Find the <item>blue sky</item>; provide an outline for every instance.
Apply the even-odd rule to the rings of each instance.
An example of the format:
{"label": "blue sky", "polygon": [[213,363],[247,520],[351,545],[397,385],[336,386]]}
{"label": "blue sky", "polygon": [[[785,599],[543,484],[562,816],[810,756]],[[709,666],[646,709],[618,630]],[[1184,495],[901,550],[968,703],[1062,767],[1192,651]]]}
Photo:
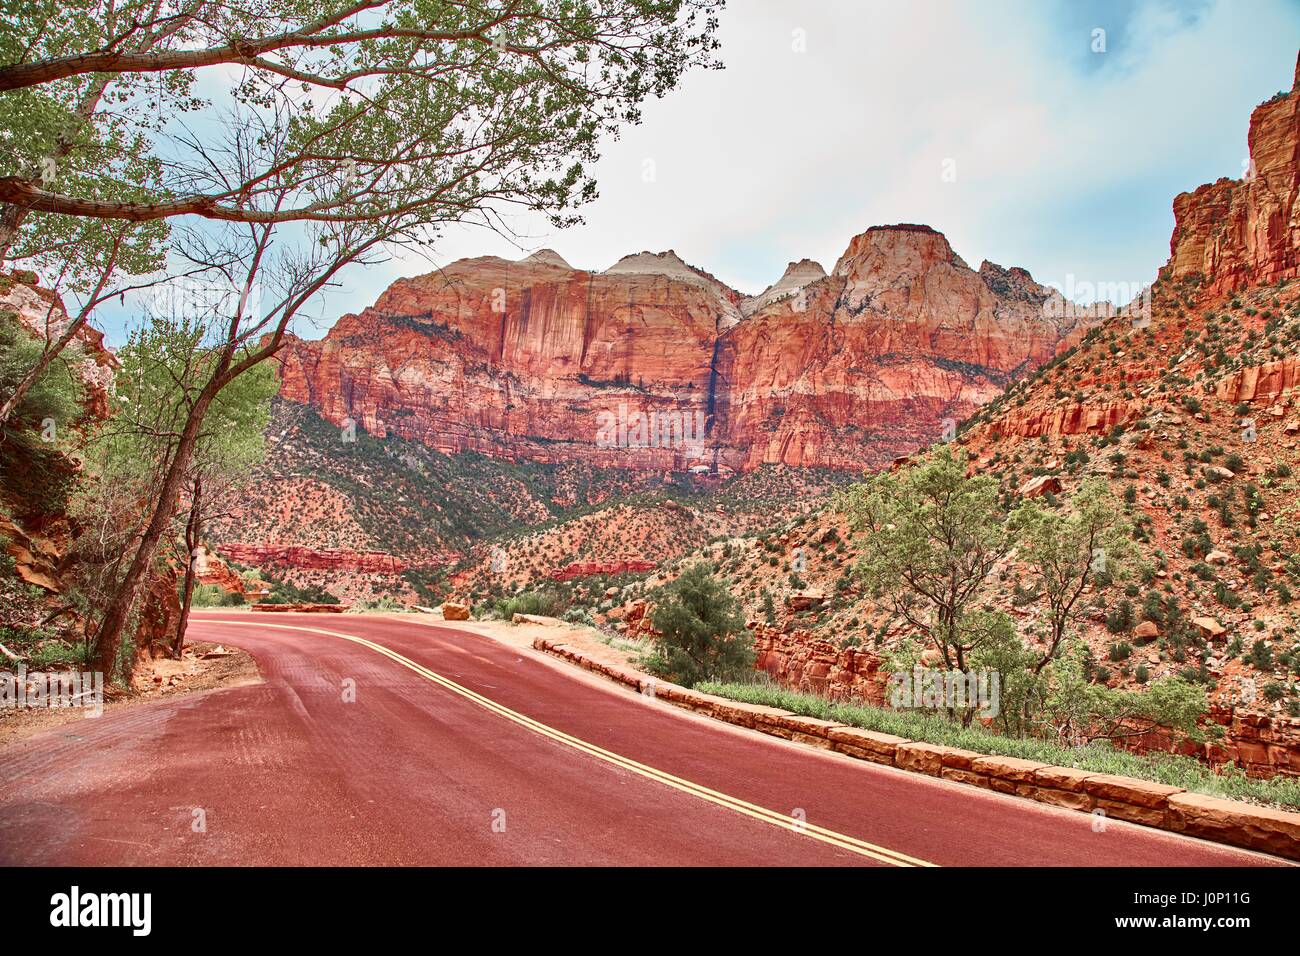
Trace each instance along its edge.
{"label": "blue sky", "polygon": [[[922,222],[941,230],[972,268],[984,259],[1027,268],[1043,283],[1147,283],[1167,257],[1175,194],[1244,170],[1248,119],[1254,106],[1291,84],[1300,36],[1300,0],[1140,0],[1136,2],[867,0],[735,0],[722,20],[724,71],[692,75],[676,93],[646,108],[644,122],[607,146],[597,171],[602,197],[585,209],[586,224],[557,234],[537,220],[518,219],[519,245],[479,229],[451,233],[424,254],[349,272],[299,333],[316,338],[340,315],[370,305],[391,280],[466,256],[494,254],[515,258],[541,247],[554,248],[577,267],[603,270],[626,253],[670,249],[744,292],[756,293],[778,278],[788,261],[814,257],[830,270],[852,236],[877,223]],[[129,313],[103,315],[112,344],[121,344]]]}

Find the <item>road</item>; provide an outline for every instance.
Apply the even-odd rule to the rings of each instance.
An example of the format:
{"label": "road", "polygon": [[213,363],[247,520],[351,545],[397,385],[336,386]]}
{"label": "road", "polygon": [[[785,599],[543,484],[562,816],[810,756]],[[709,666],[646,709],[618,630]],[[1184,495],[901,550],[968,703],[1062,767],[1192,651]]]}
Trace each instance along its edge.
{"label": "road", "polygon": [[0,751],[0,863],[92,865],[316,864],[521,865],[867,865],[871,866],[1148,865],[1226,866],[1277,862],[1262,856],[1115,821],[1095,833],[1092,817],[808,748],[690,714],[537,654],[460,629],[386,617],[201,613],[191,623],[190,638],[236,645],[254,654],[266,681],[128,708],[43,732]]}

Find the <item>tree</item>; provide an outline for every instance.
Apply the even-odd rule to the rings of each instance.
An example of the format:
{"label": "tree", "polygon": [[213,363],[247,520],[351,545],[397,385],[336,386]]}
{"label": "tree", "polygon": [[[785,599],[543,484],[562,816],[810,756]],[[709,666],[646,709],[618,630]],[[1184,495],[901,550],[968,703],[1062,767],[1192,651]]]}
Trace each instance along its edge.
{"label": "tree", "polygon": [[688,687],[704,680],[728,681],[742,677],[752,669],[754,657],[751,639],[746,632],[736,600],[714,575],[711,565],[702,562],[690,566],[674,581],[665,587],[652,615],[653,628],[661,633],[647,662],[652,672]]}
{"label": "tree", "polygon": [[870,593],[879,596],[923,638],[937,649],[948,669],[966,670],[968,656],[997,633],[999,623],[975,607],[989,573],[1008,556],[1012,542],[998,501],[998,482],[989,476],[967,477],[965,462],[945,447],[903,471],[878,474],[842,493],[837,503],[860,533],[860,559],[855,569]]}
{"label": "tree", "polygon": [[[60,513],[63,509],[70,482],[69,464],[62,452],[74,421],[81,416],[83,387],[79,377],[67,362],[44,366],[13,406],[12,414],[0,422],[0,482],[16,499],[47,502],[49,512]],[[0,311],[0,393],[8,392],[26,377],[42,350],[41,342],[15,314]],[[80,359],[85,356],[78,354],[71,358]]]}
{"label": "tree", "polygon": [[[154,317],[132,335],[118,356],[122,364],[116,380],[113,425],[109,432],[114,454],[139,460],[163,461],[187,414],[188,404],[205,379],[207,329],[189,317]],[[215,397],[195,447],[185,479],[187,505],[176,512],[186,515],[183,529],[177,537],[182,546],[176,562],[185,569],[181,591],[181,611],[171,651],[180,655],[201,551],[204,526],[226,506],[264,454],[264,431],[270,420],[270,401],[278,387],[272,367],[263,363],[233,381]]]}
{"label": "tree", "polygon": [[179,657],[183,648],[195,580],[204,559],[204,530],[213,518],[225,515],[233,499],[241,493],[253,468],[262,461],[265,450],[265,430],[270,420],[270,401],[278,389],[278,382],[271,366],[264,364],[251,369],[220,392],[206,422],[207,432],[204,440],[196,449],[188,477],[189,499],[186,522],[181,540],[185,567],[181,591],[181,611],[172,648],[174,656]]}
{"label": "tree", "polygon": [[1101,575],[1107,579],[1120,576],[1135,550],[1130,539],[1131,529],[1120,503],[1104,479],[1091,478],[1084,481],[1064,509],[1044,507],[1034,500],[1025,501],[1011,513],[1009,524],[1018,541],[1018,558],[1031,570],[1047,603],[1048,633],[1045,649],[1033,666],[1035,673],[1040,672],[1056,655],[1081,608],[1080,599]]}
{"label": "tree", "polygon": [[1113,689],[1088,680],[1085,665],[1087,647],[1081,642],[1075,642],[1054,661],[1048,673],[1049,683],[1040,718],[1045,730],[1067,746],[1078,746],[1098,740],[1118,741],[1164,730],[1176,741],[1184,738],[1200,742],[1207,737],[1199,722],[1209,707],[1204,689],[1180,678],[1161,678],[1139,691]]}
{"label": "tree", "polygon": [[[215,358],[206,324],[189,316],[153,316],[132,333],[118,355],[120,366],[115,378],[109,420],[85,450],[99,483],[83,509],[82,523],[95,529],[94,538],[111,545],[103,550],[92,546],[85,556],[89,565],[97,564],[95,551],[110,561],[107,572],[92,590],[91,600],[101,614],[109,604],[122,570],[122,557],[143,534],[158,483],[169,467],[194,400],[207,381]],[[184,530],[168,526],[167,540],[188,539],[174,562],[185,570],[181,614],[171,651],[180,653],[195,575],[195,554],[201,543],[204,524],[238,487],[262,453],[270,400],[276,389],[275,374],[268,364],[251,369],[216,395],[197,438],[183,482],[188,502],[172,500],[168,523],[185,513]],[[100,512],[112,516],[112,527],[99,527]]]}
{"label": "tree", "polygon": [[[158,478],[157,498],[98,630],[97,655],[106,672],[116,673],[120,643],[142,582],[169,527],[209,410],[222,390],[280,349],[291,321],[350,265],[369,262],[396,246],[427,247],[446,223],[469,222],[508,232],[502,213],[512,208],[540,211],[558,228],[578,221],[574,208],[596,196],[588,166],[596,159],[599,138],[639,119],[643,100],[669,92],[687,69],[714,66],[717,0],[511,0],[503,4],[449,0],[367,0],[329,3],[188,3],[177,9],[129,0],[110,8],[48,3],[16,10],[16,35],[0,44],[0,88],[72,111],[104,75],[121,84],[122,113],[154,96],[155,87],[179,98],[191,88],[194,69],[222,63],[236,67],[203,107],[208,124],[199,132],[182,122],[146,129],[140,154],[160,161],[131,180],[109,164],[91,199],[42,182],[25,166],[0,177],[0,202],[29,213],[138,224],[174,222],[169,263],[225,289],[212,313],[211,360]],[[16,110],[3,109],[0,136],[13,138]],[[294,224],[277,238],[276,226]]]}
{"label": "tree", "polygon": [[[0,176],[36,184],[83,201],[120,200],[141,201],[162,185],[163,161],[151,153],[151,131],[162,127],[164,118],[194,108],[198,102],[186,94],[191,77],[176,75],[163,79],[102,73],[19,89],[0,95]],[[50,320],[63,312],[52,297],[45,330],[45,347],[12,388],[0,393],[0,423],[7,421],[24,394],[77,335],[100,304],[147,284],[119,281],[119,276],[148,276],[164,268],[164,244],[169,230],[165,221],[141,224],[57,214],[32,215],[31,207],[0,201],[0,260],[35,272],[58,297],[69,303],[70,321],[53,330]],[[129,4],[123,4],[121,21],[111,7],[98,14],[88,3],[0,2],[6,29],[0,35],[0,67],[72,45],[112,42],[118,28],[130,20]],[[144,51],[149,47],[142,34],[132,48]]]}
{"label": "tree", "polygon": [[996,672],[999,676],[998,690],[999,698],[995,722],[1008,736],[1021,737],[1039,733],[1041,727],[1041,715],[1049,684],[1050,671],[1043,673],[1034,669],[1037,655],[1028,649],[1008,616],[1002,613],[997,621],[999,625],[987,640],[971,655],[970,664],[977,671]]}
{"label": "tree", "polygon": [[[138,176],[139,196],[84,197],[43,182],[30,161],[0,178],[0,201],[22,210],[147,223],[187,215],[228,222],[351,222],[361,201],[376,216],[390,216],[421,200],[392,181],[397,170],[422,176],[438,166],[459,166],[465,176],[500,180],[512,175],[550,195],[534,207],[558,212],[572,195],[593,195],[594,185],[581,164],[594,158],[597,137],[639,120],[642,101],[671,91],[687,68],[715,65],[718,0],[502,0],[316,0],[312,2],[190,2],[175,6],[128,0],[106,9],[83,2],[13,3],[13,27],[0,47],[0,92],[42,99],[48,114],[95,111],[107,85],[117,83],[116,100],[124,104],[189,102],[195,70],[223,64],[234,68],[233,102],[261,107],[290,104],[296,129],[289,150],[211,188],[192,173],[208,166],[201,138],[184,126],[129,124],[158,144],[148,152],[168,158],[160,177]],[[276,179],[293,183],[295,196],[271,208],[256,199],[276,195]],[[348,167],[343,187],[313,196],[311,188]],[[121,175],[104,177],[117,186]]]}

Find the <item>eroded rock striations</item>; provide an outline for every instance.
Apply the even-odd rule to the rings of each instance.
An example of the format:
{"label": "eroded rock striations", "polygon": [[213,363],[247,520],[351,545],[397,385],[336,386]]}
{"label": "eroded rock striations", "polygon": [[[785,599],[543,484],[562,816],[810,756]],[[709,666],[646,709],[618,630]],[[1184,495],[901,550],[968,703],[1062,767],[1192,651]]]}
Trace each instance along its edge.
{"label": "eroded rock striations", "polygon": [[294,545],[261,546],[232,543],[223,543],[220,550],[232,561],[249,566],[270,566],[325,570],[339,570],[372,573],[398,574],[408,566],[404,560],[384,552],[359,552],[337,549],[324,550]]}
{"label": "eroded rock striations", "polygon": [[1023,271],[986,263],[974,271],[955,254],[943,235],[924,225],[875,227],[856,237],[830,273],[811,260],[792,263],[778,282],[750,299],[670,252],[629,255],[602,273],[575,269],[548,249],[516,262],[490,257],[462,260],[441,271],[396,282],[360,315],[344,315],[322,341],[292,340],[283,352],[282,396],[313,407],[342,429],[351,421],[376,436],[397,435],[449,453],[462,451],[547,462],[582,460],[601,466],[661,470],[707,467],[740,471],[766,464],[849,468],[874,467],[939,437],[946,420],[958,421],[1001,390],[1008,380],[1045,361],[1080,334],[1086,322],[1049,307],[1054,294]]}
{"label": "eroded rock striations", "polygon": [[1171,241],[1171,257],[1164,271],[1171,279],[1202,276],[1210,292],[1232,292],[1250,285],[1275,282],[1300,275],[1300,138],[1300,59],[1291,93],[1281,93],[1256,108],[1251,117],[1248,136],[1250,163],[1242,180],[1221,179],[1175,197],[1174,206],[1176,225]]}

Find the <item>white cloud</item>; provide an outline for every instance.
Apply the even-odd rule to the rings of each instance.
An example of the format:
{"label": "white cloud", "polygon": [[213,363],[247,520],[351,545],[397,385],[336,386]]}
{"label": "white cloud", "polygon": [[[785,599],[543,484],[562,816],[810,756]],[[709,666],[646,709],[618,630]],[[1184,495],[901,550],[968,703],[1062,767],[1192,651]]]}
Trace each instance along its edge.
{"label": "white cloud", "polygon": [[[1108,29],[1108,53],[1089,54],[1092,10],[1046,2],[895,2],[742,0],[731,5],[723,17],[723,71],[692,75],[680,90],[646,108],[644,123],[608,146],[596,172],[602,197],[584,211],[587,225],[556,234],[536,219],[515,224],[531,238],[524,250],[552,246],[575,266],[601,270],[627,253],[668,249],[746,292],[756,292],[779,277],[787,261],[811,256],[830,269],[852,236],[872,225],[902,221],[927,223],[941,230],[973,267],[983,258],[1029,268],[1041,281],[1148,282],[1167,255],[1173,195],[1223,175],[1239,176],[1250,109],[1280,88],[1289,88],[1300,29],[1300,7],[1278,0],[1207,3],[1192,17],[1166,0],[1153,0],[1110,17],[1098,7],[1095,18]],[[394,276],[429,271],[428,261],[412,255],[387,267],[349,272],[324,311],[335,316],[370,304]],[[432,252],[437,263],[485,253],[516,257],[522,252],[480,228],[449,233]],[[956,183],[941,178],[945,158],[956,161]],[[794,30],[805,30],[806,52],[793,50]],[[642,181],[646,159],[655,161],[656,181]]]}

